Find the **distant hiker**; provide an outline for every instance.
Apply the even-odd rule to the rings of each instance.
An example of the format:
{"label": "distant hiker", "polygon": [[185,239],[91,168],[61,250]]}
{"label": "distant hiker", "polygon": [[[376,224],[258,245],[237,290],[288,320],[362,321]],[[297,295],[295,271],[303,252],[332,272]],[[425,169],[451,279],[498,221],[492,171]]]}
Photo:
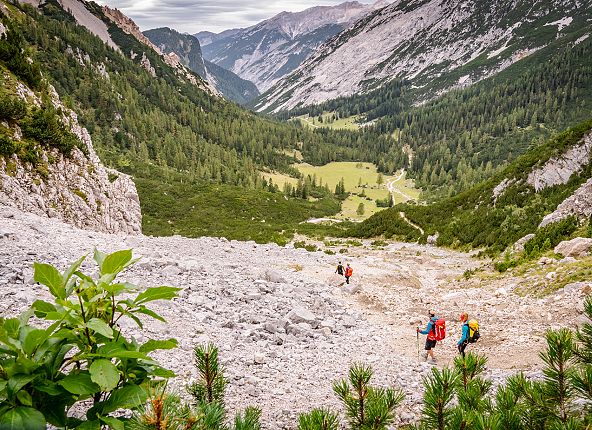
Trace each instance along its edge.
{"label": "distant hiker", "polygon": [[345,274],[346,283],[349,284],[349,280],[353,273],[353,269],[351,268],[349,263],[347,263],[345,270],[344,276]]}
{"label": "distant hiker", "polygon": [[344,268],[341,261],[340,261],[337,266],[335,273],[341,276],[345,275],[344,274]]}
{"label": "distant hiker", "polygon": [[468,313],[463,313],[460,317],[462,324],[463,322],[461,339],[458,341],[457,346],[460,354],[465,358],[465,349],[469,343],[475,343],[480,338],[478,321],[474,319],[468,320]]}
{"label": "distant hiker", "polygon": [[427,361],[428,356],[431,357],[431,362],[436,364],[436,361],[433,350],[435,347],[438,341],[445,339],[445,320],[438,318],[435,314],[435,312],[430,310],[428,313],[429,317],[429,321],[426,327],[422,332],[417,326],[417,333],[422,334],[427,336],[425,344],[425,353],[424,357]]}

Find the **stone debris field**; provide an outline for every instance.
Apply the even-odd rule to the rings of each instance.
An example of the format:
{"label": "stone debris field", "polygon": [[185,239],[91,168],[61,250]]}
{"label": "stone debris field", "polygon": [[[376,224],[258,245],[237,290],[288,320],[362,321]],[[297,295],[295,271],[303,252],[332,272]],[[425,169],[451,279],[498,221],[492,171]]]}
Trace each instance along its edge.
{"label": "stone debris field", "polygon": [[[521,297],[513,293],[511,282],[504,279],[477,286],[464,281],[462,273],[488,263],[461,253],[423,245],[393,243],[379,251],[360,246],[339,257],[321,252],[213,238],[152,237],[101,233],[81,230],[60,222],[0,205],[0,315],[15,316],[38,298],[49,299],[49,293],[34,283],[32,265],[35,261],[55,264],[60,271],[83,254],[90,254],[82,269],[93,273],[92,251],[94,247],[106,253],[131,247],[141,260],[122,274],[119,278],[145,286],[172,285],[183,289],[173,302],[156,302],[151,306],[166,318],[167,323],[147,320],[142,332],[129,320],[123,328],[139,340],[177,338],[179,348],[160,352],[154,356],[178,375],[170,385],[181,393],[194,376],[193,347],[210,341],[218,345],[228,380],[227,405],[230,413],[249,405],[262,407],[264,429],[295,429],[298,414],[323,405],[342,412],[332,389],[332,382],[345,376],[352,362],[368,362],[375,371],[373,384],[401,387],[407,396],[397,415],[402,423],[417,419],[422,399],[421,380],[432,367],[418,358],[418,344],[423,349],[424,336],[416,337],[415,326],[426,323],[429,307],[447,320],[448,336],[435,350],[439,366],[451,364],[461,327],[457,317],[463,310],[480,320],[482,340],[469,348],[490,357],[486,375],[497,384],[514,371],[525,370],[529,376],[538,376],[538,352],[543,346],[542,336],[547,328],[580,323],[582,296],[588,285],[574,284],[543,299]],[[341,286],[342,279],[333,273],[338,260],[350,263],[354,269],[351,286]]]}

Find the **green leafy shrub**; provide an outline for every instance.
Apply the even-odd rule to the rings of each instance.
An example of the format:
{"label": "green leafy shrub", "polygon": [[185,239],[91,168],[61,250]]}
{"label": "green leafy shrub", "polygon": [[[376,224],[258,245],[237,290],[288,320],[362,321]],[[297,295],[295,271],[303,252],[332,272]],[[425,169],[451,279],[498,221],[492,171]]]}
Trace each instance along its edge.
{"label": "green leafy shrub", "polygon": [[76,147],[81,145],[80,142],[74,134],[68,130],[64,124],[60,120],[57,112],[52,108],[45,108],[41,109],[35,109],[30,116],[24,119],[21,124],[24,137],[36,140],[43,146],[47,148],[53,147],[58,148],[63,154],[68,154]]}
{"label": "green leafy shrub", "polygon": [[18,98],[9,95],[3,91],[0,91],[0,120],[4,120],[13,121],[18,120],[24,118],[27,112],[27,108],[26,103]]}
{"label": "green leafy shrub", "polygon": [[[119,324],[123,318],[129,318],[142,328],[141,315],[164,321],[162,317],[147,307],[148,302],[173,299],[179,289],[165,286],[144,289],[132,284],[116,280],[117,275],[134,262],[131,249],[107,255],[95,250],[94,258],[99,270],[97,280],[80,271],[84,256],[62,273],[49,264],[34,263],[34,280],[46,286],[53,297],[53,302],[38,300],[18,318],[0,319],[0,428],[8,430],[42,430],[49,424],[61,428],[97,429],[106,426],[117,430],[124,429],[124,420],[112,414],[116,411],[135,408],[143,404],[147,399],[146,387],[153,381],[174,376],[172,372],[163,368],[148,355],[156,350],[176,347],[176,340],[149,340],[142,344],[128,338],[120,331]],[[68,411],[75,405],[86,412],[84,420],[68,416]],[[42,325],[33,325],[32,316],[46,322]]]}
{"label": "green leafy shrub", "polygon": [[15,144],[14,140],[3,134],[0,134],[0,156],[9,156],[13,154],[17,149],[17,145]]}
{"label": "green leafy shrub", "polygon": [[537,230],[534,237],[527,242],[524,246],[525,254],[529,257],[535,258],[542,253],[553,248],[563,240],[567,239],[578,227],[578,220],[572,216],[556,222],[549,224]]}

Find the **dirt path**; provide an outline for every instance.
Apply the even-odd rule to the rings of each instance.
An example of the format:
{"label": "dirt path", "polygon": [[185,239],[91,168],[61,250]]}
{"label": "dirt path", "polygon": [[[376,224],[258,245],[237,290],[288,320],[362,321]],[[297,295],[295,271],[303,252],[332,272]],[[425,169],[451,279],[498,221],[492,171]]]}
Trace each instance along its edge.
{"label": "dirt path", "polygon": [[405,213],[401,211],[402,212],[399,212],[400,217],[407,223],[419,231],[421,235],[424,235],[424,230],[418,225],[412,222],[406,217]]}
{"label": "dirt path", "polygon": [[403,197],[404,199],[409,200],[415,200],[413,197],[405,193],[398,189],[395,185],[396,182],[400,181],[405,174],[406,174],[406,170],[402,170],[398,178],[391,180],[386,183],[386,187],[388,191],[392,194],[397,194]]}
{"label": "dirt path", "polygon": [[[461,327],[458,316],[463,312],[468,312],[471,318],[477,318],[481,325],[482,340],[476,345],[471,347],[474,351],[487,355],[492,368],[507,370],[531,370],[541,367],[538,353],[544,346],[543,334],[547,329],[559,327],[558,321],[566,325],[578,321],[582,300],[577,293],[572,296],[560,293],[544,299],[521,297],[511,292],[513,279],[509,276],[494,278],[486,282],[464,279],[463,273],[487,265],[486,261],[475,259],[466,254],[430,246],[395,243],[382,250],[356,249],[344,257],[344,262],[350,262],[355,269],[351,284],[361,286],[361,291],[350,295],[337,286],[334,293],[353,309],[364,314],[368,320],[378,327],[389,326],[390,336],[388,343],[394,352],[403,354],[411,358],[417,358],[418,342],[414,328],[419,325],[425,327],[428,309],[434,309],[439,316],[447,320],[448,336],[436,349],[440,364],[451,364],[456,354],[456,343],[460,337]],[[419,348],[422,353],[425,337],[419,335]],[[317,267],[315,273],[327,274],[323,268]],[[340,278],[330,278],[338,285]],[[521,322],[526,320],[530,329]]]}

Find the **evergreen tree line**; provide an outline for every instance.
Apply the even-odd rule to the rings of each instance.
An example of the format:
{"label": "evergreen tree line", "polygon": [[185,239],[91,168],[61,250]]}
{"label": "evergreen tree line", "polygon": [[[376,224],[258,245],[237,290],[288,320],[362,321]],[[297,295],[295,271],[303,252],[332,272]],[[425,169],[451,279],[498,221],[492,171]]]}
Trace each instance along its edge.
{"label": "evergreen tree line", "polygon": [[364,115],[367,122],[388,115],[394,115],[402,112],[407,105],[403,97],[405,89],[410,85],[410,81],[395,79],[386,83],[379,88],[368,93],[359,94],[355,94],[351,96],[340,97],[315,105],[298,108],[288,111],[279,112],[275,117],[284,120],[308,114],[311,117],[315,117],[327,112],[334,112],[337,119],[344,118],[356,115]]}

